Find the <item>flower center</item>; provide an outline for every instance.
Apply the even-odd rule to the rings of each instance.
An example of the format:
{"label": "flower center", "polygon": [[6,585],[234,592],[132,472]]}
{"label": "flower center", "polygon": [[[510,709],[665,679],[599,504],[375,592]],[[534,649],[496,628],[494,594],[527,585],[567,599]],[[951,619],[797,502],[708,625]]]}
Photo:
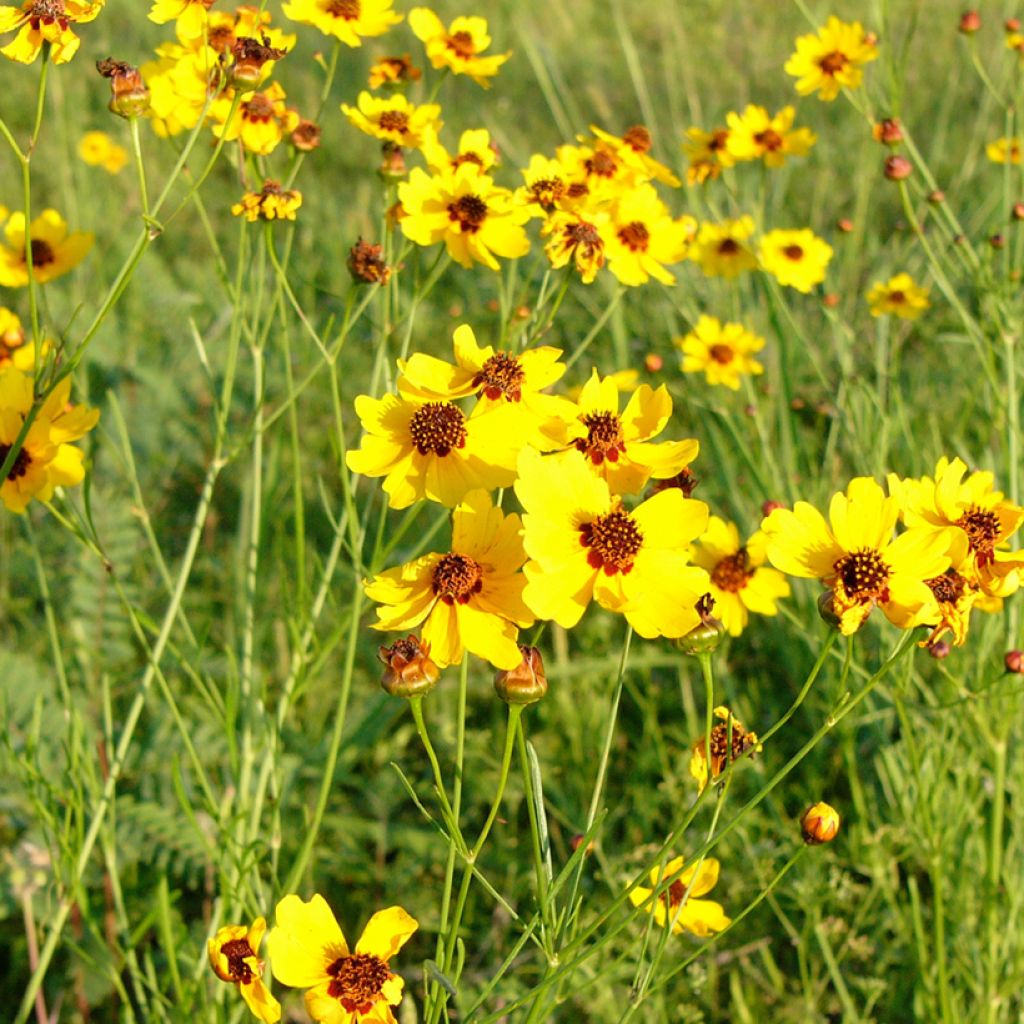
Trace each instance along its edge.
{"label": "flower center", "polygon": [[465,417],[459,408],[448,402],[430,402],[420,407],[413,415],[410,421],[410,437],[420,456],[432,453],[442,457],[447,456],[454,448],[464,448],[466,438]]}
{"label": "flower center", "polygon": [[341,18],[348,21],[358,19],[361,12],[361,7],[360,0],[329,0],[325,11],[332,16]]}
{"label": "flower center", "polygon": [[648,229],[642,222],[633,221],[618,231],[618,239],[633,252],[643,252],[647,250],[650,237]]}
{"label": "flower center", "polygon": [[967,533],[970,548],[976,555],[980,565],[993,561],[993,549],[999,537],[1000,529],[999,518],[995,512],[971,505],[955,524]]}
{"label": "flower center", "polygon": [[590,158],[585,162],[585,166],[587,173],[600,177],[610,178],[614,176],[617,168],[617,164],[613,156],[604,150],[599,150]]}
{"label": "flower center", "polygon": [[680,906],[686,897],[688,887],[678,879],[671,883],[668,889],[662,892],[659,899],[670,908],[676,908]]}
{"label": "flower center", "polygon": [[62,28],[66,28],[68,21],[66,17],[64,0],[35,0],[28,9],[28,15],[31,29],[38,30],[40,23],[49,24],[59,23]]}
{"label": "flower center", "polygon": [[729,256],[735,255],[741,248],[738,242],[731,237],[727,237],[720,242],[717,250],[720,255]]}
{"label": "flower center", "polygon": [[647,153],[652,147],[652,139],[648,130],[642,125],[638,125],[630,128],[623,134],[623,142],[638,153]]}
{"label": "flower center", "polygon": [[451,553],[442,557],[435,567],[432,577],[432,590],[447,605],[466,604],[474,594],[479,593],[482,588],[482,570],[480,564],[468,556],[456,553]]}
{"label": "flower center", "polygon": [[820,58],[818,63],[823,73],[830,76],[834,76],[844,70],[847,65],[848,61],[847,57],[840,51],[834,51]]}
{"label": "flower center", "polygon": [[589,255],[603,248],[599,232],[595,226],[587,222],[579,221],[566,226],[564,234],[567,245],[572,248],[583,246]]}
{"label": "flower center", "polygon": [[54,262],[56,259],[53,249],[49,243],[40,239],[30,239],[31,258],[33,267],[42,267]]}
{"label": "flower center", "polygon": [[402,134],[406,132],[409,126],[409,118],[407,114],[401,111],[393,110],[387,110],[380,115],[379,126],[382,130]]}
{"label": "flower center", "polygon": [[871,599],[884,601],[888,600],[888,589],[887,584],[891,570],[881,557],[878,551],[872,548],[863,548],[845,555],[834,563],[835,572],[847,596],[863,603]]}
{"label": "flower center", "polygon": [[782,136],[771,128],[754,135],[754,141],[759,145],[770,151],[774,151],[782,148],[784,141]]}
{"label": "flower center", "polygon": [[734,761],[743,755],[755,742],[755,738],[741,725],[733,718],[731,730],[731,744],[729,734],[729,726],[727,722],[720,722],[711,729],[711,760],[713,777],[719,775],[727,761]]}
{"label": "flower center", "polygon": [[716,343],[710,347],[709,354],[714,361],[723,365],[726,365],[733,361],[734,355],[733,349],[728,345],[721,343]]}
{"label": "flower center", "polygon": [[451,161],[451,165],[453,169],[457,168],[464,164],[472,164],[477,166],[483,168],[484,164],[484,159],[477,153],[471,152],[457,154]]}
{"label": "flower center", "polygon": [[229,972],[233,980],[242,984],[249,984],[253,979],[253,973],[250,966],[245,962],[246,958],[250,958],[255,955],[247,939],[236,939],[221,945],[221,954],[227,958]]}
{"label": "flower center", "polygon": [[528,190],[533,200],[545,210],[550,210],[565,193],[567,187],[561,179],[541,179],[529,185]]}
{"label": "flower center", "polygon": [[502,352],[499,352],[487,359],[482,368],[473,379],[472,386],[481,389],[480,394],[491,400],[497,400],[503,396],[509,401],[518,403],[521,399],[521,388],[525,378],[525,374],[517,359]]}
{"label": "flower center", "polygon": [[790,260],[795,262],[801,260],[804,255],[804,251],[802,247],[796,244],[790,244],[782,249],[783,255]]}
{"label": "flower center", "polygon": [[332,979],[328,987],[328,994],[341,1002],[345,1010],[350,1013],[368,1013],[380,995],[383,986],[391,976],[387,964],[376,956],[365,954],[356,954],[339,958],[327,968],[327,973]]}
{"label": "flower center", "polygon": [[597,412],[583,415],[579,417],[588,430],[588,437],[575,440],[575,447],[589,458],[594,465],[601,465],[605,459],[611,462],[617,462],[620,453],[625,451],[621,421],[616,414],[609,412]]}
{"label": "flower center", "polygon": [[472,34],[467,31],[460,31],[451,35],[447,41],[447,46],[458,56],[462,58],[467,59],[475,55],[476,51],[476,47]]}
{"label": "flower center", "polygon": [[949,568],[940,576],[925,580],[926,585],[931,589],[937,601],[954,605],[962,599],[966,591],[967,581],[956,569]]}
{"label": "flower center", "polygon": [[907,300],[904,292],[900,290],[894,290],[890,292],[888,297],[890,302],[894,304],[902,304]]}
{"label": "flower center", "polygon": [[711,575],[711,582],[721,590],[734,593],[746,587],[750,578],[755,572],[748,567],[748,556],[745,549],[741,549],[734,554],[725,557],[718,562]]}
{"label": "flower center", "polygon": [[224,53],[231,49],[235,41],[235,35],[232,27],[225,25],[208,28],[207,44],[218,53]]}
{"label": "flower center", "polygon": [[447,208],[450,220],[459,224],[462,231],[471,234],[477,232],[486,219],[488,212],[488,208],[485,202],[477,196],[472,194],[467,194],[450,203]]}
{"label": "flower center", "polygon": [[[24,447],[17,454],[5,480],[15,480],[23,477],[26,473],[32,461],[31,457]],[[0,444],[0,468],[4,464],[10,452],[12,445]]]}
{"label": "flower center", "polygon": [[260,122],[269,122],[274,113],[273,104],[264,93],[256,93],[251,99],[242,105],[244,117],[249,121]]}
{"label": "flower center", "polygon": [[588,564],[610,576],[618,573],[627,574],[632,570],[635,557],[642,547],[643,536],[632,517],[621,508],[617,508],[579,527],[581,546],[591,549],[587,557]]}

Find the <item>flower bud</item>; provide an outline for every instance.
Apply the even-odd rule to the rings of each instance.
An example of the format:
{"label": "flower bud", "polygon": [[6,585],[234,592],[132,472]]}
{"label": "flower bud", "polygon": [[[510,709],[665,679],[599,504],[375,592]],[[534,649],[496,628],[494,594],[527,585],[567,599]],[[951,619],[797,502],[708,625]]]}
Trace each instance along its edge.
{"label": "flower bud", "polygon": [[1000,233],[992,234],[988,240],[991,247],[998,250],[1004,248],[1005,244],[1005,237]]}
{"label": "flower bud", "polygon": [[676,474],[668,478],[652,481],[650,490],[652,494],[668,489],[677,489],[682,491],[684,497],[690,498],[700,482],[689,469],[685,467]]}
{"label": "flower bud", "polygon": [[827,803],[819,802],[807,809],[801,819],[801,829],[804,842],[810,845],[818,845],[830,842],[835,838],[840,826],[840,817],[837,811]]}
{"label": "flower bud", "polygon": [[952,650],[951,646],[947,641],[941,640],[936,640],[927,646],[928,653],[937,660],[941,660],[949,656]]}
{"label": "flower bud", "polygon": [[347,266],[354,281],[358,284],[386,284],[391,277],[391,269],[386,263],[382,256],[383,248],[380,244],[375,245],[359,239],[350,251],[347,262]]}
{"label": "flower bud", "polygon": [[511,705],[528,705],[536,702],[543,698],[547,692],[548,686],[543,661],[538,649],[530,646],[518,645],[523,658],[517,668],[497,672],[494,681],[495,691],[502,700]]}
{"label": "flower bud", "polygon": [[660,371],[663,367],[664,363],[662,356],[654,352],[646,354],[644,362],[645,368],[648,372],[653,373]]}
{"label": "flower bud", "polygon": [[912,174],[913,170],[912,164],[907,158],[897,154],[887,158],[884,165],[884,173],[887,180],[896,181],[904,180]]}
{"label": "flower bud", "polygon": [[1006,671],[1013,674],[1019,674],[1024,673],[1024,652],[1015,649],[1006,653],[1004,660]]}
{"label": "flower bud", "polygon": [[872,130],[872,134],[875,140],[886,145],[897,145],[903,141],[903,134],[899,121],[894,118],[887,118],[874,125]]}
{"label": "flower bud", "polygon": [[676,648],[685,654],[694,656],[710,653],[716,650],[725,632],[725,626],[712,615],[714,600],[709,593],[702,596],[695,606],[702,621],[689,632],[674,641]]}
{"label": "flower bud", "polygon": [[112,113],[128,119],[142,115],[150,108],[150,93],[144,82],[138,69],[128,63],[108,58],[95,63],[100,76],[110,79],[112,96],[108,108]]}
{"label": "flower bud", "polygon": [[772,499],[768,499],[763,502],[761,508],[762,516],[767,518],[775,509],[784,509],[788,507],[785,503]]}
{"label": "flower bud", "polygon": [[840,296],[836,293],[826,293],[822,299],[823,305],[827,308],[832,309],[838,307],[840,300]]}
{"label": "flower bud", "polygon": [[378,169],[378,176],[385,181],[400,181],[407,177],[408,172],[403,151],[401,147],[390,141],[383,141],[382,146],[382,161]]}
{"label": "flower bud", "polygon": [[1006,32],[1012,34],[1020,31],[1021,27],[1021,21],[1017,18],[1010,18],[1005,21],[1004,26]]}
{"label": "flower bud", "polygon": [[286,55],[286,51],[269,46],[269,38],[264,36],[261,41],[251,37],[238,37],[231,48],[233,62],[228,71],[227,84],[242,91],[251,90],[258,87],[263,77],[264,65],[271,61],[279,60]]}
{"label": "flower bud", "polygon": [[848,218],[842,218],[837,221],[836,228],[843,233],[851,233],[854,229],[854,224],[852,220]]}
{"label": "flower bud", "polygon": [[1024,202],[1018,201],[1013,206],[1011,212],[1012,218],[1016,221],[1024,220]]}
{"label": "flower bud", "polygon": [[978,10],[968,10],[961,14],[959,25],[959,31],[964,34],[968,35],[972,35],[981,29],[981,19]]}
{"label": "flower bud", "polygon": [[936,205],[943,203],[945,200],[945,193],[941,190],[937,189],[930,192],[927,197],[929,202]]}
{"label": "flower bud", "polygon": [[307,119],[302,119],[291,133],[290,140],[293,147],[302,152],[311,152],[319,147],[321,143],[321,128],[314,122]]}
{"label": "flower bud", "polygon": [[381,679],[381,686],[389,695],[405,698],[421,697],[432,690],[440,675],[438,667],[429,657],[430,645],[411,634],[407,639],[399,639],[390,647],[380,646],[379,658],[386,667]]}
{"label": "flower bud", "polygon": [[835,610],[834,593],[830,590],[821,593],[817,601],[817,608],[819,616],[828,626],[834,629],[840,629],[841,621]]}

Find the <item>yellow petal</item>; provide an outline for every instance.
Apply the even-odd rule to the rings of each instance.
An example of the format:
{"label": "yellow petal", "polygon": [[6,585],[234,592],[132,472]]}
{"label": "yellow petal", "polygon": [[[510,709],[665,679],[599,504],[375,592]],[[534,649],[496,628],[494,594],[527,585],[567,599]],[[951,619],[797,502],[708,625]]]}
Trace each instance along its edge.
{"label": "yellow petal", "polygon": [[375,913],[367,924],[356,946],[356,953],[375,956],[382,960],[387,961],[401,948],[418,927],[418,922],[401,907],[394,906]]}
{"label": "yellow petal", "polygon": [[285,896],[276,906],[276,925],[267,936],[267,952],[270,957],[274,977],[283,984],[298,988],[310,988],[329,979],[327,969],[339,958],[350,954],[342,932],[329,906],[322,896],[316,893],[307,904],[296,895]]}

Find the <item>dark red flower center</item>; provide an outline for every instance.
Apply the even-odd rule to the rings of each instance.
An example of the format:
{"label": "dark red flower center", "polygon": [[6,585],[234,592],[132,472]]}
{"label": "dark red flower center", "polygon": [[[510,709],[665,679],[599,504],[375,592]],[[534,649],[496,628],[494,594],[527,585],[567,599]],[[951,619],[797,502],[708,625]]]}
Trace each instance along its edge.
{"label": "dark red flower center", "polygon": [[414,413],[410,421],[410,438],[420,455],[435,454],[442,457],[447,456],[453,449],[465,447],[466,437],[465,418],[459,407],[447,402],[431,402],[423,405]]}
{"label": "dark red flower center", "polygon": [[247,939],[235,939],[223,944],[221,948],[221,954],[227,958],[229,972],[233,981],[248,985],[253,979],[253,973],[251,967],[245,962],[247,958],[251,958],[255,955]]}
{"label": "dark red flower center", "polygon": [[332,979],[328,987],[328,995],[338,1000],[347,1012],[367,1014],[380,997],[382,988],[391,976],[387,964],[376,956],[364,954],[353,954],[338,959],[327,968],[327,973]]}
{"label": "dark red flower center", "polygon": [[627,574],[632,570],[634,561],[643,544],[643,535],[632,517],[621,508],[616,508],[579,527],[581,545],[590,549],[587,560],[593,568],[603,570],[606,575],[611,576],[617,573]]}
{"label": "dark red flower center", "polygon": [[863,548],[843,556],[834,563],[834,570],[847,596],[859,602],[874,600],[883,602],[889,600],[888,583],[891,570],[878,551],[872,548]]}
{"label": "dark red flower center", "polygon": [[447,605],[466,604],[473,595],[481,591],[483,573],[480,564],[468,556],[456,553],[451,553],[442,557],[435,567],[432,576],[432,590]]}
{"label": "dark red flower center", "polygon": [[449,204],[447,208],[450,220],[459,224],[462,231],[471,234],[478,231],[486,219],[488,212],[488,208],[485,202],[478,196],[471,194],[466,194]]}
{"label": "dark red flower center", "polygon": [[733,593],[737,592],[746,587],[754,572],[749,566],[748,556],[746,550],[741,548],[738,552],[723,558],[718,562],[711,574],[711,582],[721,590]]}
{"label": "dark red flower center", "polygon": [[492,400],[496,400],[504,396],[507,401],[516,402],[521,401],[521,388],[526,376],[517,358],[502,352],[498,352],[487,359],[481,369],[472,380],[473,387],[480,389],[479,394]]}

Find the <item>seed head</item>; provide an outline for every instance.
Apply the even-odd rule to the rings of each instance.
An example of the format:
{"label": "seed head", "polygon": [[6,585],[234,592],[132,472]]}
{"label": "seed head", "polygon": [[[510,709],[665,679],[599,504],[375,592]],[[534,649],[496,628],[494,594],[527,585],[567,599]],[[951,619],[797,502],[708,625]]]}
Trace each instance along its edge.
{"label": "seed head", "polygon": [[405,639],[399,639],[389,647],[381,646],[377,655],[385,667],[381,680],[381,687],[390,695],[405,698],[420,697],[432,690],[438,679],[440,673],[436,664],[429,658],[430,644],[412,635]]}

